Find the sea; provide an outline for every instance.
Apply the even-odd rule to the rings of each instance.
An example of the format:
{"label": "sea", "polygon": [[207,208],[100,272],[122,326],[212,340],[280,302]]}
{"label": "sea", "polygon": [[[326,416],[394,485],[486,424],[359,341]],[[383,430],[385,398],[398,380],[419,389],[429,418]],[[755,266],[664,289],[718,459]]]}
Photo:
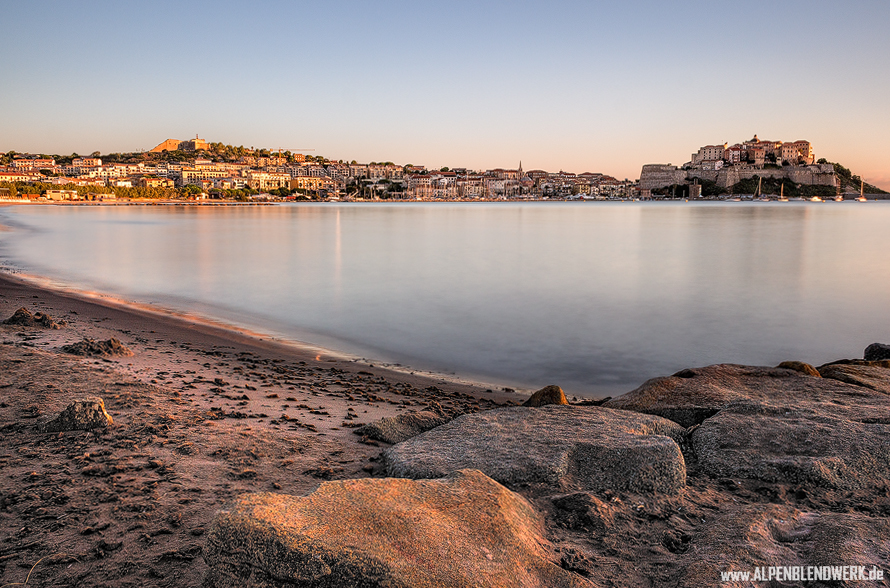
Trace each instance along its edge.
{"label": "sea", "polygon": [[557,384],[571,397],[611,397],[633,389],[650,378],[718,362],[773,366],[787,359],[817,364],[861,356],[868,343],[890,341],[890,202],[506,202],[500,203],[308,203],[261,206],[6,206],[0,211],[0,266],[46,279],[55,286],[102,293],[131,302],[210,318],[291,342],[307,342],[368,362],[524,390]]}

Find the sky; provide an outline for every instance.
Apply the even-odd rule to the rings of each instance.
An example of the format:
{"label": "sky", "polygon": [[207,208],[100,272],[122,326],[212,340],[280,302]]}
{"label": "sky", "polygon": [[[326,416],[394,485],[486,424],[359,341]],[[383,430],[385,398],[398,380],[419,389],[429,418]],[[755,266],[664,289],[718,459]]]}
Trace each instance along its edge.
{"label": "sky", "polygon": [[890,132],[890,3],[885,0],[748,2],[681,1],[401,1],[155,1],[151,2],[0,0],[5,51],[0,62],[0,150],[59,154],[148,150],[168,138],[193,138],[257,148],[301,150],[334,159],[486,169],[500,167],[606,173],[621,178],[638,179],[643,163],[685,163],[701,145],[742,142],[757,134],[762,140],[811,140],[816,157],[842,163],[870,182],[890,190],[890,162],[883,147]]}

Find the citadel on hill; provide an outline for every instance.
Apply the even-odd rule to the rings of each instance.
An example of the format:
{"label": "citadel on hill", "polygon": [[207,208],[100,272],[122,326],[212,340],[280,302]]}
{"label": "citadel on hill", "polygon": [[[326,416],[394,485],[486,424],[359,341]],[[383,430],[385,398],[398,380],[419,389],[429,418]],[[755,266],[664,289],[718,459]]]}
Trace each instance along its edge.
{"label": "citadel on hill", "polygon": [[691,155],[691,160],[679,167],[668,164],[648,164],[643,166],[639,183],[642,197],[655,196],[658,189],[672,186],[710,182],[722,189],[728,189],[744,180],[749,180],[755,177],[777,180],[788,180],[793,183],[808,186],[822,186],[837,188],[838,182],[834,165],[826,162],[816,163],[812,145],[809,141],[801,140],[790,142],[761,140],[755,135],[751,140],[741,143],[704,146]]}

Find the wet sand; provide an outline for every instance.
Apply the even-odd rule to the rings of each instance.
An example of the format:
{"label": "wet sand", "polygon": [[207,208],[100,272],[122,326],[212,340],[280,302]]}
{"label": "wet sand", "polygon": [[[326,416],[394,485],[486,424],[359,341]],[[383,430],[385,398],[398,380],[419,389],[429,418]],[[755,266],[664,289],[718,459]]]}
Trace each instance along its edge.
{"label": "wet sand", "polygon": [[[29,585],[96,586],[199,586],[206,567],[201,557],[202,535],[216,512],[240,493],[262,491],[305,494],[322,480],[380,475],[375,466],[383,445],[354,434],[356,426],[384,417],[427,408],[436,402],[445,412],[470,412],[520,402],[524,397],[509,392],[368,365],[308,346],[287,345],[221,326],[40,287],[8,275],[0,275],[0,321],[10,317],[20,306],[67,323],[58,330],[0,324],[0,584],[29,581]],[[116,424],[106,430],[40,434],[38,426],[73,400],[89,396],[101,396]],[[59,347],[86,339],[104,340],[114,337],[135,353],[130,357],[80,357],[62,353]]]}

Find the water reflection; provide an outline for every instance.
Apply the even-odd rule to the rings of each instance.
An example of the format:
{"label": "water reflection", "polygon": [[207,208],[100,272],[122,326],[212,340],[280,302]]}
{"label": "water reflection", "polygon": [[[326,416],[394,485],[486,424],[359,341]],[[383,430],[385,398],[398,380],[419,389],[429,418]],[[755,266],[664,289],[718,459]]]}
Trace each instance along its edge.
{"label": "water reflection", "polygon": [[884,304],[890,284],[890,275],[872,252],[888,250],[890,207],[882,204],[545,204],[412,204],[384,205],[314,204],[268,207],[17,207],[0,210],[2,221],[32,228],[2,235],[5,257],[34,272],[145,301],[164,301],[250,324],[408,364],[480,376],[530,388],[556,382],[572,393],[609,394],[635,387],[646,378],[717,361],[768,364],[794,358],[817,363],[860,354],[866,343],[890,339]]}

